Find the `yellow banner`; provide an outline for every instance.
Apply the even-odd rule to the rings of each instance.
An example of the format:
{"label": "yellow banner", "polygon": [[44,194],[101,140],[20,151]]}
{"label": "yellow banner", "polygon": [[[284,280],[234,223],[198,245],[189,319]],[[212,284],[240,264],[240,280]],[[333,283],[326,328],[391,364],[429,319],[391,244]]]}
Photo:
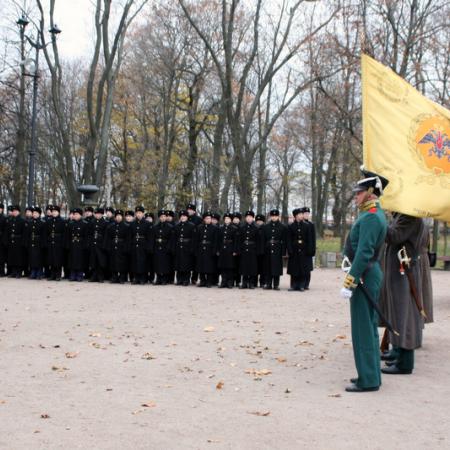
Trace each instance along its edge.
{"label": "yellow banner", "polygon": [[395,211],[418,217],[432,217],[445,221],[450,221],[450,111],[423,96],[414,88],[390,69],[366,55],[362,55],[363,123],[364,167],[389,179],[389,184],[381,198],[382,205],[386,210]]}

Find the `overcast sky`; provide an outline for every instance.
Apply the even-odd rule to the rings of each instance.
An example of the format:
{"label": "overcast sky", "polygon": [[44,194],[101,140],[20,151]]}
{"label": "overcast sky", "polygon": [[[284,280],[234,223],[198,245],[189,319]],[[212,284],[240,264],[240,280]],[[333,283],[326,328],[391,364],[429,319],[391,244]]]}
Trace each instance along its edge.
{"label": "overcast sky", "polygon": [[[55,8],[55,22],[62,31],[58,37],[60,53],[65,58],[74,58],[89,55],[93,33],[93,11],[92,0],[57,0]],[[20,9],[15,6],[18,5],[28,11],[35,2],[32,0],[0,0],[1,19],[0,17],[1,34],[2,38],[7,36],[11,39],[18,39],[14,35],[17,28],[16,22],[18,18]],[[38,16],[37,11],[30,11],[30,19],[37,19]],[[42,0],[44,5],[48,6],[50,0]],[[29,26],[26,31],[31,32],[31,27]],[[48,14],[45,19],[48,21]]]}

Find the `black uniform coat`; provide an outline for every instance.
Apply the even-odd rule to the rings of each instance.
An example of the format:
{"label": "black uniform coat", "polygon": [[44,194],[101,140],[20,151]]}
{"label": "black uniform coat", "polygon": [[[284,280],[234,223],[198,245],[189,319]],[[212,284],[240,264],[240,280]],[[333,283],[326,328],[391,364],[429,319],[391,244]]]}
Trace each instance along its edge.
{"label": "black uniform coat", "polygon": [[106,229],[104,244],[104,248],[107,253],[107,257],[109,262],[109,269],[113,272],[125,272],[129,269],[128,262],[128,256],[131,234],[131,230],[129,225],[123,221],[119,223],[115,221],[108,225]]}
{"label": "black uniform coat", "polygon": [[45,223],[46,254],[46,264],[54,268],[62,268],[64,261],[64,239],[67,222],[59,216],[55,218],[53,217],[47,219]]}
{"label": "black uniform coat", "polygon": [[196,272],[204,274],[213,274],[217,272],[217,259],[216,255],[217,251],[217,243],[218,227],[211,224],[202,224],[197,227],[196,240]]}
{"label": "black uniform coat", "polygon": [[44,258],[43,249],[46,245],[45,222],[40,219],[33,219],[29,222],[27,224],[24,235],[24,242],[27,250],[28,258],[28,264],[31,269],[38,269],[43,267],[44,263]]}
{"label": "black uniform coat", "polygon": [[238,229],[237,240],[237,247],[240,258],[240,266],[239,273],[244,276],[256,276],[258,273],[258,268],[257,259],[258,255],[262,255],[264,251],[264,237],[262,232],[262,228],[258,228],[255,223],[249,224],[245,223]]}
{"label": "black uniform coat", "polygon": [[188,272],[194,270],[194,244],[196,229],[196,227],[193,222],[185,221],[187,222],[180,222],[174,226],[173,241],[173,245],[175,257],[174,262],[174,270],[182,272]]}
{"label": "black uniform coat", "polygon": [[310,227],[309,234],[310,238],[310,242],[308,245],[307,258],[308,264],[308,268],[311,272],[314,269],[313,258],[315,256],[316,250],[316,232],[314,223],[310,221],[306,220],[304,220],[304,224],[305,223]]}
{"label": "black uniform coat", "polygon": [[151,246],[153,254],[153,261],[155,274],[167,275],[173,271],[172,263],[173,243],[173,226],[167,222],[160,222],[154,226],[152,230]]}
{"label": "black uniform coat", "polygon": [[219,227],[218,232],[217,242],[218,262],[218,269],[234,269],[236,259],[233,253],[237,253],[237,235],[238,229],[235,225],[231,224],[227,225],[224,224]]}
{"label": "black uniform coat", "polygon": [[310,265],[309,256],[312,251],[311,247],[312,243],[311,233],[311,229],[307,223],[303,221],[295,221],[289,225],[287,233],[287,249],[289,257],[287,273],[295,277],[304,277],[309,270]]}
{"label": "black uniform coat", "polygon": [[264,241],[265,245],[264,252],[264,274],[268,276],[281,276],[283,273],[283,256],[285,255],[287,246],[287,227],[279,221],[275,222],[271,221],[263,226]]}
{"label": "black uniform coat", "polygon": [[106,256],[104,248],[104,242],[106,233],[106,229],[108,226],[108,222],[102,218],[98,219],[95,218],[87,223],[87,240],[89,255],[89,268],[106,268]]}
{"label": "black uniform coat", "polygon": [[2,267],[0,267],[0,270],[4,270],[3,265],[6,260],[6,247],[4,244],[4,239],[3,237],[5,232],[6,224],[6,218],[2,213],[0,216],[0,264],[2,264]]}
{"label": "black uniform coat", "polygon": [[147,272],[148,264],[148,259],[150,251],[152,227],[150,223],[144,219],[133,221],[130,226],[131,230],[131,271],[136,274],[142,274]]}
{"label": "black uniform coat", "polygon": [[18,216],[16,217],[11,216],[6,220],[6,224],[3,238],[5,247],[7,248],[7,262],[9,266],[16,267],[22,267],[25,262],[25,253],[23,244],[25,227],[26,223],[23,217]]}
{"label": "black uniform coat", "polygon": [[85,253],[88,249],[87,234],[87,230],[88,224],[83,220],[74,220],[69,223],[66,229],[65,238],[65,246],[68,250],[68,268],[72,271],[79,272],[83,272],[85,268]]}

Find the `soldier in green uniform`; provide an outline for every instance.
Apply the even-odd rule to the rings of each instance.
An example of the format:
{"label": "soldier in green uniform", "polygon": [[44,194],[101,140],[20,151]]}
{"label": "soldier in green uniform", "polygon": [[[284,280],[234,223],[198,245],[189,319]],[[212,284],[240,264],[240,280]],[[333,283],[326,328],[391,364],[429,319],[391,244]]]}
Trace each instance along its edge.
{"label": "soldier in green uniform", "polygon": [[371,175],[359,181],[354,189],[355,197],[355,202],[359,209],[360,213],[358,218],[352,227],[345,246],[345,254],[352,263],[341,290],[342,297],[350,299],[352,338],[354,356],[358,377],[351,380],[352,384],[346,388],[346,392],[354,392],[377,391],[381,383],[381,376],[379,352],[378,319],[376,312],[368,300],[360,285],[364,283],[365,289],[376,303],[378,300],[383,276],[378,260],[378,254],[386,236],[387,226],[385,215],[378,202],[378,197],[382,196],[383,188],[387,185],[388,180],[371,172]]}

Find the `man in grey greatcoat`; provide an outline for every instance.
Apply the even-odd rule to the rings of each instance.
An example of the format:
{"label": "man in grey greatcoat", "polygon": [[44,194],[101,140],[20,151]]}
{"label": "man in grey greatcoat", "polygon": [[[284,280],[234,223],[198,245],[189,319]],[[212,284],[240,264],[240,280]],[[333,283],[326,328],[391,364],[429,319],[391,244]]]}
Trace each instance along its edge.
{"label": "man in grey greatcoat", "polygon": [[[414,368],[414,350],[422,346],[423,317],[420,313],[420,305],[423,305],[422,286],[422,277],[420,261],[420,246],[423,234],[424,224],[422,219],[399,213],[394,212],[392,221],[389,226],[386,237],[386,247],[384,257],[384,267],[385,273],[383,291],[384,309],[394,329],[399,332],[399,337],[391,333],[389,337],[397,358],[391,366],[382,368],[382,372],[386,374],[411,374]],[[398,252],[404,248],[402,255],[409,258],[409,265],[404,262],[402,270]],[[414,298],[413,292],[415,290],[417,299]]]}

